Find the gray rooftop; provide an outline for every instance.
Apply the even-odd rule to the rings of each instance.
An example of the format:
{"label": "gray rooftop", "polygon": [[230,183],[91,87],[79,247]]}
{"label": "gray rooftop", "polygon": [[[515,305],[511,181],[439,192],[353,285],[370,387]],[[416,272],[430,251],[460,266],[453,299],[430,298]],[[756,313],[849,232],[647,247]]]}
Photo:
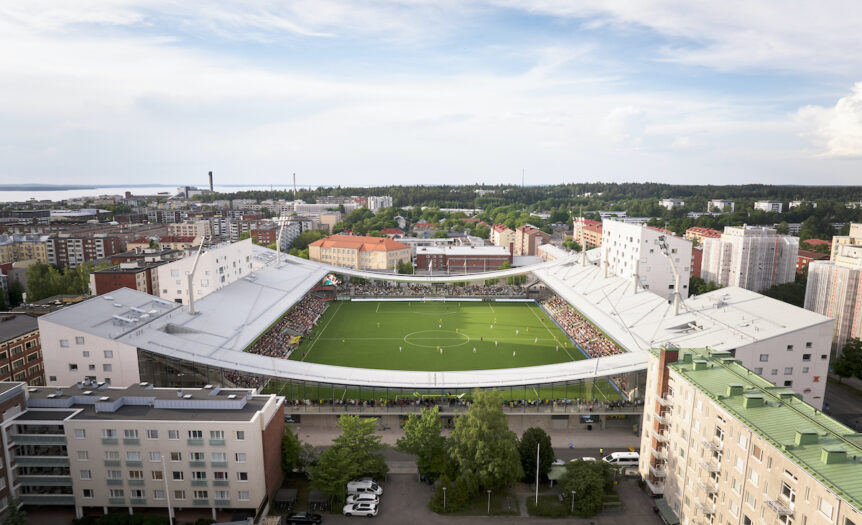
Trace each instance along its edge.
{"label": "gray rooftop", "polygon": [[0,313],[0,342],[4,342],[18,337],[34,331],[38,329],[38,322],[36,317],[27,314],[11,313]]}

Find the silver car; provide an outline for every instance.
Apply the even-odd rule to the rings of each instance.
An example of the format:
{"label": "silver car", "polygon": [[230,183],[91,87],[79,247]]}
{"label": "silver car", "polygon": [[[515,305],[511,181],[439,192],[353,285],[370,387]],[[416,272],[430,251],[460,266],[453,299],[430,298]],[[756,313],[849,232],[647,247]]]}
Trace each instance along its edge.
{"label": "silver car", "polygon": [[356,504],[348,504],[343,507],[343,514],[346,516],[361,516],[372,517],[377,515],[378,511],[378,505],[371,503],[358,503]]}
{"label": "silver car", "polygon": [[346,504],[368,503],[379,504],[379,498],[376,494],[370,493],[361,493],[357,494],[348,495],[346,499]]}

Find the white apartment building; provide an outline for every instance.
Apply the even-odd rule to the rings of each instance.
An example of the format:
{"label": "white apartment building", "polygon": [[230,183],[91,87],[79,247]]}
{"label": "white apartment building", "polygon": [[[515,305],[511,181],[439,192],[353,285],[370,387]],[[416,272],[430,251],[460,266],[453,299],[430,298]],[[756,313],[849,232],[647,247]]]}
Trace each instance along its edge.
{"label": "white apartment building", "polygon": [[851,223],[850,226],[848,236],[833,236],[830,258],[834,260],[838,253],[838,248],[843,245],[858,246],[862,246],[862,223]]}
{"label": "white apartment building", "polygon": [[[251,238],[242,241],[206,247],[201,252],[193,282],[194,298],[199,299],[251,273],[253,266],[251,259],[252,243]],[[186,257],[158,267],[159,297],[167,300],[185,304],[189,303],[189,287],[188,276],[195,262],[197,252],[193,251]]]}
{"label": "white apartment building", "polygon": [[814,201],[808,201],[798,200],[796,201],[790,201],[788,205],[788,209],[791,209],[803,206],[804,205],[810,206],[812,208],[816,208],[818,204]]}
{"label": "white apartment building", "polygon": [[677,291],[683,300],[688,297],[688,285],[691,272],[692,242],[663,231],[642,225],[632,224],[607,219],[602,222],[602,265],[612,274],[626,278],[636,276],[641,286],[664,298],[670,300]]}
{"label": "white apartment building", "polygon": [[833,342],[839,353],[850,338],[862,338],[862,245],[838,244],[833,245],[837,250],[831,261],[812,261],[808,266],[808,277],[804,307],[807,309],[835,319]]}
{"label": "white apartment building", "polygon": [[772,212],[781,213],[783,210],[783,205],[781,202],[765,201],[756,201],[754,204],[754,209],[759,210],[766,212]]}
{"label": "white apartment building", "polygon": [[721,211],[729,210],[732,213],[735,209],[735,205],[734,201],[730,200],[718,199],[713,199],[708,202],[708,211],[712,211],[715,207],[716,208]]}
{"label": "white apartment building", "polygon": [[176,236],[191,236],[195,237],[208,238],[213,235],[212,223],[208,220],[196,220],[196,221],[180,223],[173,223],[168,225],[168,229],[169,235]]}
{"label": "white apartment building", "polygon": [[645,394],[645,412],[641,439],[639,471],[652,494],[664,496],[656,503],[666,523],[713,524],[851,525],[862,522],[862,487],[857,481],[862,475],[862,449],[856,432],[802,401],[788,388],[776,387],[747,370],[726,352],[716,352],[662,349],[650,353]]}
{"label": "white apartment building", "polygon": [[199,389],[160,389],[143,382],[126,388],[110,388],[105,385],[79,383],[69,388],[21,388],[25,402],[3,419],[2,430],[6,443],[2,465],[15,481],[15,497],[26,506],[73,506],[78,518],[88,512],[122,508],[133,514],[137,511],[162,509],[165,516],[181,509],[209,509],[214,520],[230,518],[233,513],[241,510],[257,517],[281,483],[281,441],[284,431],[284,398],[273,395],[255,395],[253,390],[239,389],[224,390],[215,385]]}
{"label": "white apartment building", "polygon": [[703,256],[700,276],[707,282],[714,282],[723,286],[736,286],[754,291],[761,291],[774,285],[793,281],[795,277],[799,243],[798,238],[779,234],[772,228],[746,225],[739,227],[726,227],[720,238],[708,238],[703,241]]}
{"label": "white apartment building", "polygon": [[677,207],[681,207],[685,205],[684,201],[677,199],[669,198],[661,199],[658,204],[663,207],[669,210]]}

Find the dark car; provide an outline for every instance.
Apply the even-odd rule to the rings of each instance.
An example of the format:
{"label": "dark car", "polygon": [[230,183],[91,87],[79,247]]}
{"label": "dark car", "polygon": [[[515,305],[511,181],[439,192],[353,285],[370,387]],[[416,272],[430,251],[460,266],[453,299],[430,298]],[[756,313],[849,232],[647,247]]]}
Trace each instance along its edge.
{"label": "dark car", "polygon": [[287,516],[286,521],[287,524],[320,524],[322,521],[322,516],[318,514],[314,514],[305,512],[300,512],[298,513],[293,513]]}

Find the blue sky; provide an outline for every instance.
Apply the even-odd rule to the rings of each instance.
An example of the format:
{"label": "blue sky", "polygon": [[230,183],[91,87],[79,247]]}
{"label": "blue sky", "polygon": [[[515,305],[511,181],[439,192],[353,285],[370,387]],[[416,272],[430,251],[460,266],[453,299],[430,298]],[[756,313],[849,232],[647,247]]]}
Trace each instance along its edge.
{"label": "blue sky", "polygon": [[775,3],[733,0],[720,3],[665,0],[620,2],[537,0],[436,1],[414,0],[357,2],[321,0],[291,2],[167,0],[91,0],[62,2],[5,0],[0,11],[0,181],[56,183],[201,183],[212,169],[223,183],[282,184],[295,172],[302,184],[517,183],[523,168],[533,184],[591,181],[642,181],[718,183],[859,184],[862,177],[862,4],[854,2]]}

